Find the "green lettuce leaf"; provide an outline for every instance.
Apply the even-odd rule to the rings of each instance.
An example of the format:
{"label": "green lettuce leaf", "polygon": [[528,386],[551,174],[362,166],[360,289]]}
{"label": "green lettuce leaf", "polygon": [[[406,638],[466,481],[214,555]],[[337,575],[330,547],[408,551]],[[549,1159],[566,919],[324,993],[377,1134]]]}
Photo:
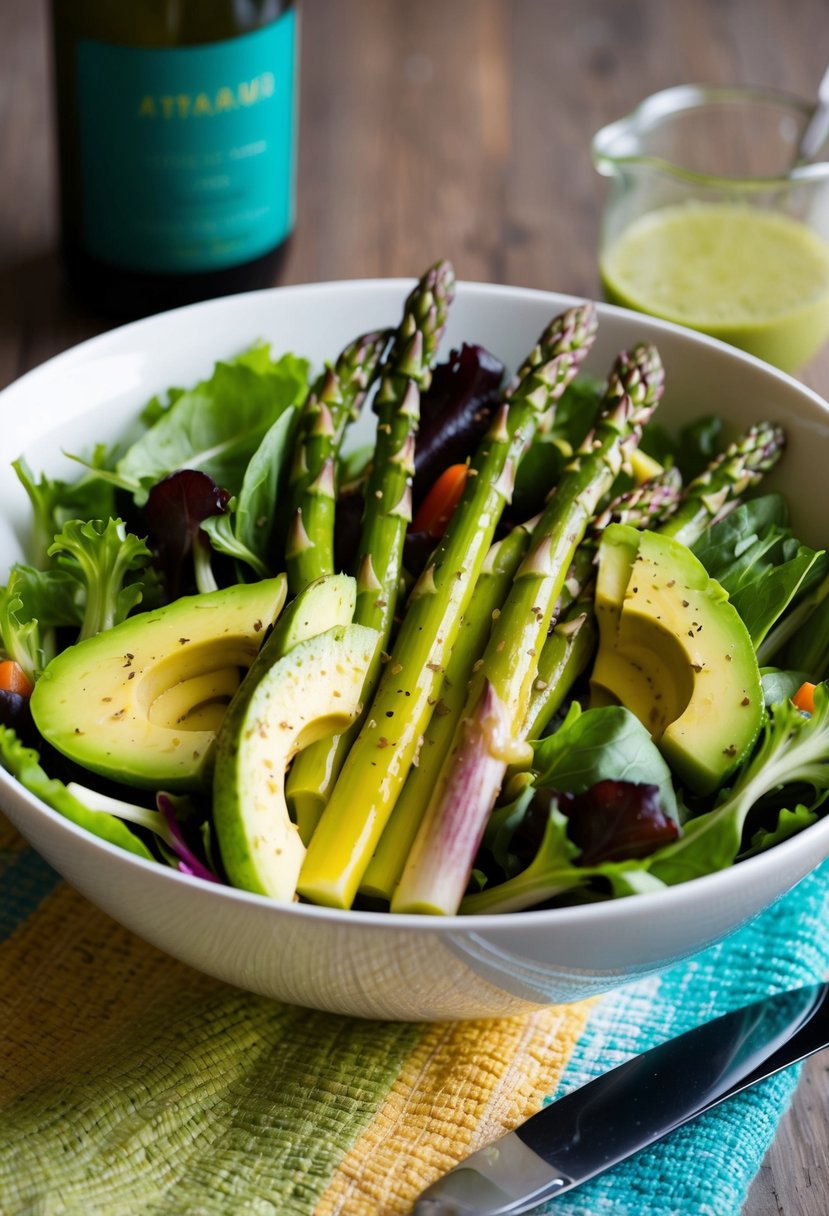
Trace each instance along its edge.
{"label": "green lettuce leaf", "polygon": [[218,362],[211,378],[186,391],[178,392],[170,408],[154,412],[155,424],[123,455],[116,468],[117,481],[142,501],[150,485],[180,468],[200,469],[233,495],[239,495],[247,465],[270,428],[286,409],[304,399],[308,385],[308,362],[289,353],[274,361],[267,347],[258,346],[229,363]]}
{"label": "green lettuce leaf", "polygon": [[714,808],[687,821],[681,838],[650,856],[646,861],[649,870],[667,884],[681,882],[729,867],[741,853],[744,824],[750,811],[764,796],[787,786],[810,786],[814,796],[807,804],[800,799],[795,810],[804,825],[806,813],[817,810],[829,795],[829,687],[821,683],[815,690],[814,712],[811,716],[803,715],[789,700],[770,707],[759,745],[752,756],[741,768],[734,783]]}
{"label": "green lettuce leaf", "polygon": [[106,520],[70,520],[56,536],[48,551],[50,556],[57,556],[62,568],[75,572],[84,589],[84,611],[79,640],[93,636],[123,621],[129,613],[142,599],[143,583],[132,578],[133,571],[142,569],[151,560],[151,553],[144,539],[128,532],[123,520],[110,518]]}
{"label": "green lettuce leaf", "polygon": [[815,809],[799,804],[792,809],[784,808],[779,811],[776,824],[773,829],[761,828],[751,838],[750,846],[740,854],[740,860],[766,850],[798,833],[818,820],[819,816]]}
{"label": "green lettuce leaf", "polygon": [[[34,564],[40,569],[46,569],[50,563],[47,551],[55,535],[70,519],[109,518],[114,512],[114,486],[97,475],[94,469],[74,484],[42,476],[37,481],[23,456],[12,462],[12,466],[29,497],[32,508],[32,535],[27,548]],[[99,451],[96,460],[103,459]]]}
{"label": "green lettuce leaf", "polygon": [[24,746],[11,729],[0,725],[0,763],[29,791],[51,808],[91,833],[127,851],[150,860],[154,860],[149,850],[125,825],[121,820],[110,814],[90,811],[70,793],[60,780],[49,778],[41,767],[37,751]]}
{"label": "green lettuce leaf", "polygon": [[54,628],[61,626],[78,626],[83,618],[83,586],[75,575],[63,569],[41,570],[22,564],[15,564],[9,572],[6,585],[0,589],[0,651],[20,665],[31,681],[35,681],[55,653]]}

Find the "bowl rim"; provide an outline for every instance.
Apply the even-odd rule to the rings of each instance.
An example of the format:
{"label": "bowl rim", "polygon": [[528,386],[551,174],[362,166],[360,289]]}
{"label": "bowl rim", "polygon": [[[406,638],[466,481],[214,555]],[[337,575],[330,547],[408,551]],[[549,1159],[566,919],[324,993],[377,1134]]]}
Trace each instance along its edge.
{"label": "bowl rim", "polygon": [[[587,927],[609,915],[635,919],[662,910],[680,911],[685,904],[754,885],[766,873],[778,869],[775,859],[809,850],[807,842],[829,836],[829,815],[769,849],[734,866],[655,891],[588,904],[505,913],[441,916],[331,908],[307,903],[275,901],[268,896],[186,874],[134,854],[82,828],[40,800],[0,764],[0,812],[8,796],[57,830],[87,847],[147,875],[149,881],[180,883],[197,898],[206,891],[239,904],[321,922],[369,927],[388,933],[398,930],[468,934],[538,927]],[[139,336],[180,315],[224,310],[279,294],[375,293],[378,289],[408,292],[416,280],[406,277],[332,280],[272,287],[198,302],[117,326],[76,344],[37,365],[0,390],[0,412],[41,378],[65,372],[130,336]],[[600,301],[594,301],[598,313],[637,321],[653,330],[667,332],[691,345],[717,348],[734,362],[749,364],[829,414],[829,404],[817,392],[785,372],[718,339],[671,322]],[[547,300],[557,310],[582,301],[587,297],[535,288],[459,279],[456,290],[468,296]],[[802,877],[818,868],[812,864]]]}
{"label": "bowl rim", "polygon": [[[192,303],[120,324],[70,346],[17,376],[0,390],[0,404],[4,405],[20,391],[25,391],[42,376],[70,369],[75,363],[84,364],[88,356],[128,335],[137,335],[175,317],[239,306],[274,294],[321,295],[346,290],[370,295],[379,290],[391,289],[405,294],[417,283],[417,278],[398,276],[315,281],[254,290]],[[802,395],[806,396],[824,412],[829,412],[829,401],[809,386],[764,360],[725,341],[676,322],[576,293],[473,280],[458,279],[455,285],[456,294],[485,297],[490,294],[500,298],[547,300],[560,309],[588,302],[594,305],[600,318],[606,314],[629,320],[633,319],[694,345],[711,346],[738,363],[747,363]]]}

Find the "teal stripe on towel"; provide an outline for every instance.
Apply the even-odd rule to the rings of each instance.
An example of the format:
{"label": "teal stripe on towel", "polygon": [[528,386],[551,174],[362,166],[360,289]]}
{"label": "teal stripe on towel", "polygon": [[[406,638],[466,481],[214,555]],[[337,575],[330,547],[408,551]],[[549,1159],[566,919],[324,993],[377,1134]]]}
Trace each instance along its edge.
{"label": "teal stripe on towel", "polygon": [[[829,969],[829,869],[829,862],[752,923],[720,944],[660,975],[611,993],[597,1007],[569,1063],[558,1094],[563,1094],[630,1057],[721,1013],[772,993],[826,979]],[[613,1170],[540,1209],[554,1216],[714,1216],[737,1216],[794,1091],[799,1069],[790,1069],[729,1100]]]}
{"label": "teal stripe on towel", "polygon": [[[3,853],[0,857],[0,893],[4,896],[0,900],[0,943],[11,936],[37,909],[41,903],[61,882],[60,876],[31,848],[18,853]],[[10,890],[15,892],[14,898],[9,897]]]}

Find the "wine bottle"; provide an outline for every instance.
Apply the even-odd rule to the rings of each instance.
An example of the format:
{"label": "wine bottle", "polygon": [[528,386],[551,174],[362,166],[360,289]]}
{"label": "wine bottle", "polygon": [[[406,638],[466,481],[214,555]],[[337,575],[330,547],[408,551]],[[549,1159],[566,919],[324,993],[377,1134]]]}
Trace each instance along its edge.
{"label": "wine bottle", "polygon": [[122,317],[143,315],[196,300],[273,284],[295,220],[297,14],[292,0],[52,0],[63,253],[70,283],[86,303],[101,313]]}

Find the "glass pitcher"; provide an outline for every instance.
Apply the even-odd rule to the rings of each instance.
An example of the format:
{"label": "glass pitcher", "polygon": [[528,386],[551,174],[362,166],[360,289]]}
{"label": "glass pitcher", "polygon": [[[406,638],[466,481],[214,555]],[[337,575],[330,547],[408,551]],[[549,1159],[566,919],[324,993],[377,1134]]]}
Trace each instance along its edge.
{"label": "glass pitcher", "polygon": [[725,340],[789,371],[804,364],[829,336],[829,163],[813,163],[793,169],[799,139],[812,109],[807,103],[777,91],[755,88],[684,85],[654,94],[626,117],[603,128],[594,137],[592,151],[596,169],[611,180],[599,241],[599,264],[605,295],[612,302],[669,319]]}

